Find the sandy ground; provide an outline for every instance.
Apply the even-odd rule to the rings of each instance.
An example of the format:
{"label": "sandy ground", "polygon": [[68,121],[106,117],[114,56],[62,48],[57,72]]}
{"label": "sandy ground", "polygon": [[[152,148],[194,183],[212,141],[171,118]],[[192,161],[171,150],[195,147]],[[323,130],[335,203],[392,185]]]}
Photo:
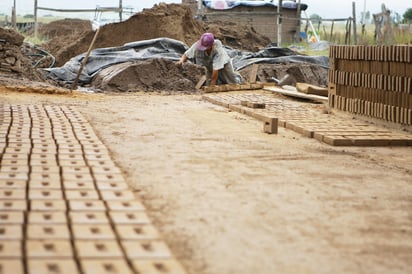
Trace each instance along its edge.
{"label": "sandy ground", "polygon": [[151,218],[176,256],[190,273],[196,274],[351,273],[412,273],[412,147],[383,147],[379,148],[357,147],[333,147],[282,128],[277,135],[262,134],[262,123],[203,101],[199,95],[149,95],[145,94],[107,95],[98,94],[63,96],[0,92],[0,102],[14,104],[73,104],[90,122],[98,135],[111,151],[114,160],[124,173],[125,178],[145,204]]}

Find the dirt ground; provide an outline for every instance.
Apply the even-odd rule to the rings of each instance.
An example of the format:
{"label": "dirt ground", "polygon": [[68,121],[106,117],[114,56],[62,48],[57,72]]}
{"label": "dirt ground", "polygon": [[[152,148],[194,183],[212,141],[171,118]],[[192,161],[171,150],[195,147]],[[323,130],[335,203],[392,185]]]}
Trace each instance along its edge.
{"label": "dirt ground", "polygon": [[[55,104],[75,106],[85,116],[109,150],[115,162],[121,169],[127,181],[144,203],[152,220],[177,258],[191,274],[337,273],[411,273],[412,269],[412,147],[333,147],[305,137],[283,128],[275,136],[262,133],[262,124],[251,118],[202,101],[200,95],[176,95],[168,96],[152,93],[51,95],[8,91],[0,88],[0,102],[10,104]],[[305,107],[320,108],[307,103]]]}

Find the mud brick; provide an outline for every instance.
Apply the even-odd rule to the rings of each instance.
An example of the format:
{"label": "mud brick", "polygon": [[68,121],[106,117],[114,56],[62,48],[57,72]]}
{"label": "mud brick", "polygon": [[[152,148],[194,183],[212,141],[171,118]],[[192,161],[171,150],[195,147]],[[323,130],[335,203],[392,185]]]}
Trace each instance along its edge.
{"label": "mud brick", "polygon": [[96,189],[94,185],[93,181],[87,182],[71,182],[63,181],[63,186],[65,190],[75,190],[79,191],[84,190],[94,190]]}
{"label": "mud brick", "polygon": [[27,186],[27,180],[6,179],[5,179],[0,179],[0,189],[11,189],[9,188],[16,189],[25,189]]}
{"label": "mud brick", "polygon": [[82,239],[77,241],[77,238],[74,242],[75,248],[78,256],[80,257],[81,261],[88,258],[122,258],[123,256],[121,249],[117,241],[113,240],[102,240],[86,241]]}
{"label": "mud brick", "polygon": [[67,207],[66,202],[62,200],[34,200],[30,201],[30,207],[32,211],[66,211]]}
{"label": "mud brick", "polygon": [[27,238],[30,239],[41,239],[48,240],[52,239],[69,240],[70,238],[70,233],[67,224],[28,224],[27,227]]}
{"label": "mud brick", "polygon": [[58,153],[57,157],[59,161],[59,162],[64,161],[68,161],[72,160],[79,161],[83,161],[84,159],[83,154],[73,154],[75,153],[67,154],[63,154],[59,152],[59,155]]}
{"label": "mud brick", "polygon": [[60,153],[60,150],[66,150],[71,149],[82,150],[82,145],[78,143],[66,143],[64,144],[59,144],[58,146],[58,150]]}
{"label": "mud brick", "polygon": [[107,154],[85,154],[85,157],[87,161],[110,161],[111,159],[109,155]]}
{"label": "mud brick", "polygon": [[60,181],[46,180],[30,180],[29,187],[29,191],[33,189],[52,190],[58,190],[62,189],[62,187]]}
{"label": "mud brick", "polygon": [[29,155],[28,154],[20,153],[7,153],[2,155],[2,160],[17,160],[28,161],[29,157]]}
{"label": "mud brick", "polygon": [[1,200],[0,203],[0,211],[26,211],[28,207],[27,201],[23,200]]}
{"label": "mud brick", "polygon": [[87,166],[86,162],[82,159],[73,159],[71,160],[59,160],[59,162],[60,166],[65,167],[82,167]]}
{"label": "mud brick", "polygon": [[42,258],[47,259],[54,259],[73,258],[73,253],[70,240],[26,240],[26,247],[27,257],[29,260],[38,258],[38,259]]}
{"label": "mud brick", "polygon": [[102,174],[95,174],[94,176],[97,182],[100,183],[121,183],[125,182],[123,176],[120,174],[115,174],[106,173]]}
{"label": "mud brick", "polygon": [[[82,182],[86,184],[93,184],[94,181],[92,176],[91,176],[90,172],[82,172],[84,173],[78,172],[64,172],[63,175],[63,181],[68,182]],[[83,167],[84,170],[87,170],[87,168]]]}
{"label": "mud brick", "polygon": [[57,149],[57,147],[55,143],[53,142],[48,142],[46,143],[34,143],[32,147],[34,148],[32,149],[36,151],[40,151],[44,150],[44,153],[49,154],[50,154],[50,151],[56,151]]}
{"label": "mud brick", "polygon": [[185,274],[187,273],[179,262],[174,259],[164,259],[146,260],[134,259],[136,260],[132,260],[132,264],[137,273],[163,274]]}
{"label": "mud brick", "polygon": [[50,224],[66,224],[68,223],[66,215],[64,211],[32,211],[28,213],[28,223],[31,224],[45,224],[43,225]]}
{"label": "mud brick", "polygon": [[83,146],[96,145],[103,145],[100,140],[96,139],[91,139],[93,140],[80,140],[80,144],[85,145]]}
{"label": "mud brick", "polygon": [[4,240],[6,241],[0,241],[0,261],[1,261],[7,258],[13,259],[18,259],[22,257],[22,242],[18,240],[12,241]]}
{"label": "mud brick", "polygon": [[104,183],[98,181],[97,182],[97,188],[100,190],[107,190],[118,191],[127,190],[128,188],[128,187],[127,183],[123,182]]}
{"label": "mud brick", "polygon": [[[8,167],[10,168],[6,168],[5,167],[6,171],[1,171],[0,174],[0,180],[28,180],[29,176],[28,172],[26,171],[13,171],[14,168],[12,167]],[[7,171],[7,169],[10,169],[10,171]]]}
{"label": "mud brick", "polygon": [[263,131],[266,133],[273,134],[277,134],[278,130],[278,118],[266,118],[263,123]]}
{"label": "mud brick", "polygon": [[69,208],[74,211],[106,211],[106,207],[103,201],[99,200],[88,201],[84,200],[71,200],[73,201],[69,201]]}
{"label": "mud brick", "polygon": [[[45,172],[37,173],[32,172],[30,176],[30,180],[33,181],[43,181],[60,182],[61,178],[59,173],[58,171],[59,169],[54,166],[52,166],[55,171],[56,172],[52,172],[51,169],[52,168],[48,168],[51,170],[47,170],[47,167]],[[39,170],[38,168],[37,170]]]}
{"label": "mud brick", "polygon": [[26,198],[26,190],[24,189],[0,189],[0,200],[25,200]]}
{"label": "mud brick", "polygon": [[85,152],[89,150],[96,149],[98,149],[102,151],[105,150],[107,151],[107,148],[100,142],[97,142],[93,143],[83,143],[82,146]]}
{"label": "mud brick", "polygon": [[167,245],[162,241],[156,240],[151,241],[122,241],[121,244],[126,252],[126,257],[131,260],[136,259],[171,259],[172,255]]}
{"label": "mud brick", "polygon": [[104,211],[86,212],[79,211],[75,212],[71,211],[73,212],[69,212],[69,217],[72,224],[109,224],[109,220],[105,212]]}
{"label": "mud brick", "polygon": [[6,212],[0,211],[0,223],[1,225],[6,224],[23,224],[24,222],[24,216],[23,211],[11,212]]}
{"label": "mud brick", "polygon": [[29,189],[29,199],[32,200],[48,200],[48,199],[52,200],[56,200],[63,199],[63,195],[61,190],[55,189]]}
{"label": "mud brick", "polygon": [[53,259],[46,258],[42,259],[29,259],[27,262],[28,274],[79,274],[81,273],[78,268],[74,260],[70,259]]}
{"label": "mud brick", "polygon": [[22,225],[18,224],[0,224],[0,241],[7,240],[22,240],[23,238],[23,234]]}
{"label": "mud brick", "polygon": [[73,234],[75,239],[78,240],[82,239],[87,240],[115,240],[116,238],[115,234],[112,228],[109,224],[73,224],[72,227]]}
{"label": "mud brick", "polygon": [[[60,173],[60,167],[56,165],[57,166],[32,166],[31,169],[31,173],[34,174],[53,174],[53,176],[40,176],[43,178],[49,178],[58,176]],[[39,176],[41,175],[36,175]]]}
{"label": "mud brick", "polygon": [[84,149],[84,153],[87,155],[98,154],[103,155],[101,154],[109,155],[108,149],[103,146],[94,147],[90,147],[86,146]]}
{"label": "mud brick", "polygon": [[115,224],[115,228],[120,239],[125,240],[152,240],[157,239],[159,238],[159,234],[155,227],[151,225],[147,224],[133,224],[131,225]]}
{"label": "mud brick", "polygon": [[82,259],[81,264],[83,271],[84,274],[93,274],[97,273],[106,274],[132,274],[134,273],[130,268],[126,260],[122,259],[86,259],[88,260],[83,260]]}
{"label": "mud brick", "polygon": [[99,194],[97,191],[97,190],[92,189],[72,190],[68,189],[66,190],[65,191],[65,195],[67,200],[98,200],[99,198]]}
{"label": "mud brick", "polygon": [[106,202],[107,206],[110,211],[130,211],[134,212],[137,211],[141,211],[145,210],[145,208],[143,204],[139,201],[135,200],[130,200],[132,201],[108,201]]}
{"label": "mud brick", "polygon": [[100,193],[103,200],[122,200],[127,201],[135,199],[135,197],[132,191],[128,190],[100,190]]}
{"label": "mud brick", "polygon": [[0,268],[1,272],[0,273],[9,274],[9,273],[18,274],[25,274],[22,261],[18,259],[0,259]]}
{"label": "mud brick", "polygon": [[149,218],[145,212],[143,211],[132,212],[126,211],[120,212],[122,211],[112,211],[108,213],[113,223],[118,224],[149,224],[151,223]]}
{"label": "mud brick", "polygon": [[47,159],[31,159],[30,162],[30,166],[58,166],[57,161],[56,159],[49,158]]}
{"label": "mud brick", "polygon": [[6,154],[21,154],[28,155],[31,151],[31,147],[25,146],[21,147],[17,147],[15,146],[13,147],[7,147],[4,152]]}

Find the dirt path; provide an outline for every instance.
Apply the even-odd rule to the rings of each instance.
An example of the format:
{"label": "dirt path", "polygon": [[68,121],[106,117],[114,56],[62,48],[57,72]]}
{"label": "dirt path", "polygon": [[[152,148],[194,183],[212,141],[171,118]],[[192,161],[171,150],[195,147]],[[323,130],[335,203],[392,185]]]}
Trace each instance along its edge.
{"label": "dirt path", "polygon": [[412,147],[376,148],[341,148],[329,146],[282,128],[277,135],[263,134],[260,122],[202,101],[199,96],[181,95],[166,96],[137,94],[121,95],[87,95],[57,96],[1,92],[0,102],[15,104],[74,104],[93,125],[98,135],[111,151],[114,160],[122,170],[127,181],[142,199],[150,216],[177,257],[190,273],[196,274],[349,273],[412,273],[412,248]]}

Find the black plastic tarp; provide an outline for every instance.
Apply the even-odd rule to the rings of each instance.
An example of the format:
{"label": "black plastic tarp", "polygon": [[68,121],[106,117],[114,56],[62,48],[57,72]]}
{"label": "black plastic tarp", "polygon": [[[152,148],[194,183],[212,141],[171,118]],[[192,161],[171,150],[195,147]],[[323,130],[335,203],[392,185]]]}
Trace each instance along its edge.
{"label": "black plastic tarp", "polygon": [[[180,41],[168,38],[158,38],[156,39],[146,40],[128,43],[120,47],[101,48],[92,50],[84,67],[78,81],[80,85],[90,83],[95,75],[101,70],[110,66],[121,63],[156,58],[164,58],[177,61],[188,48],[186,44]],[[239,70],[255,63],[267,63],[271,64],[280,63],[311,63],[327,68],[329,65],[329,59],[325,56],[306,56],[300,55],[287,48],[269,47],[263,49],[257,52],[245,52],[227,47],[224,47],[232,59],[232,63],[235,70]],[[46,69],[47,73],[47,77],[53,80],[69,84],[74,82],[78,72],[87,53],[84,53],[69,60],[64,66],[60,67]]]}

